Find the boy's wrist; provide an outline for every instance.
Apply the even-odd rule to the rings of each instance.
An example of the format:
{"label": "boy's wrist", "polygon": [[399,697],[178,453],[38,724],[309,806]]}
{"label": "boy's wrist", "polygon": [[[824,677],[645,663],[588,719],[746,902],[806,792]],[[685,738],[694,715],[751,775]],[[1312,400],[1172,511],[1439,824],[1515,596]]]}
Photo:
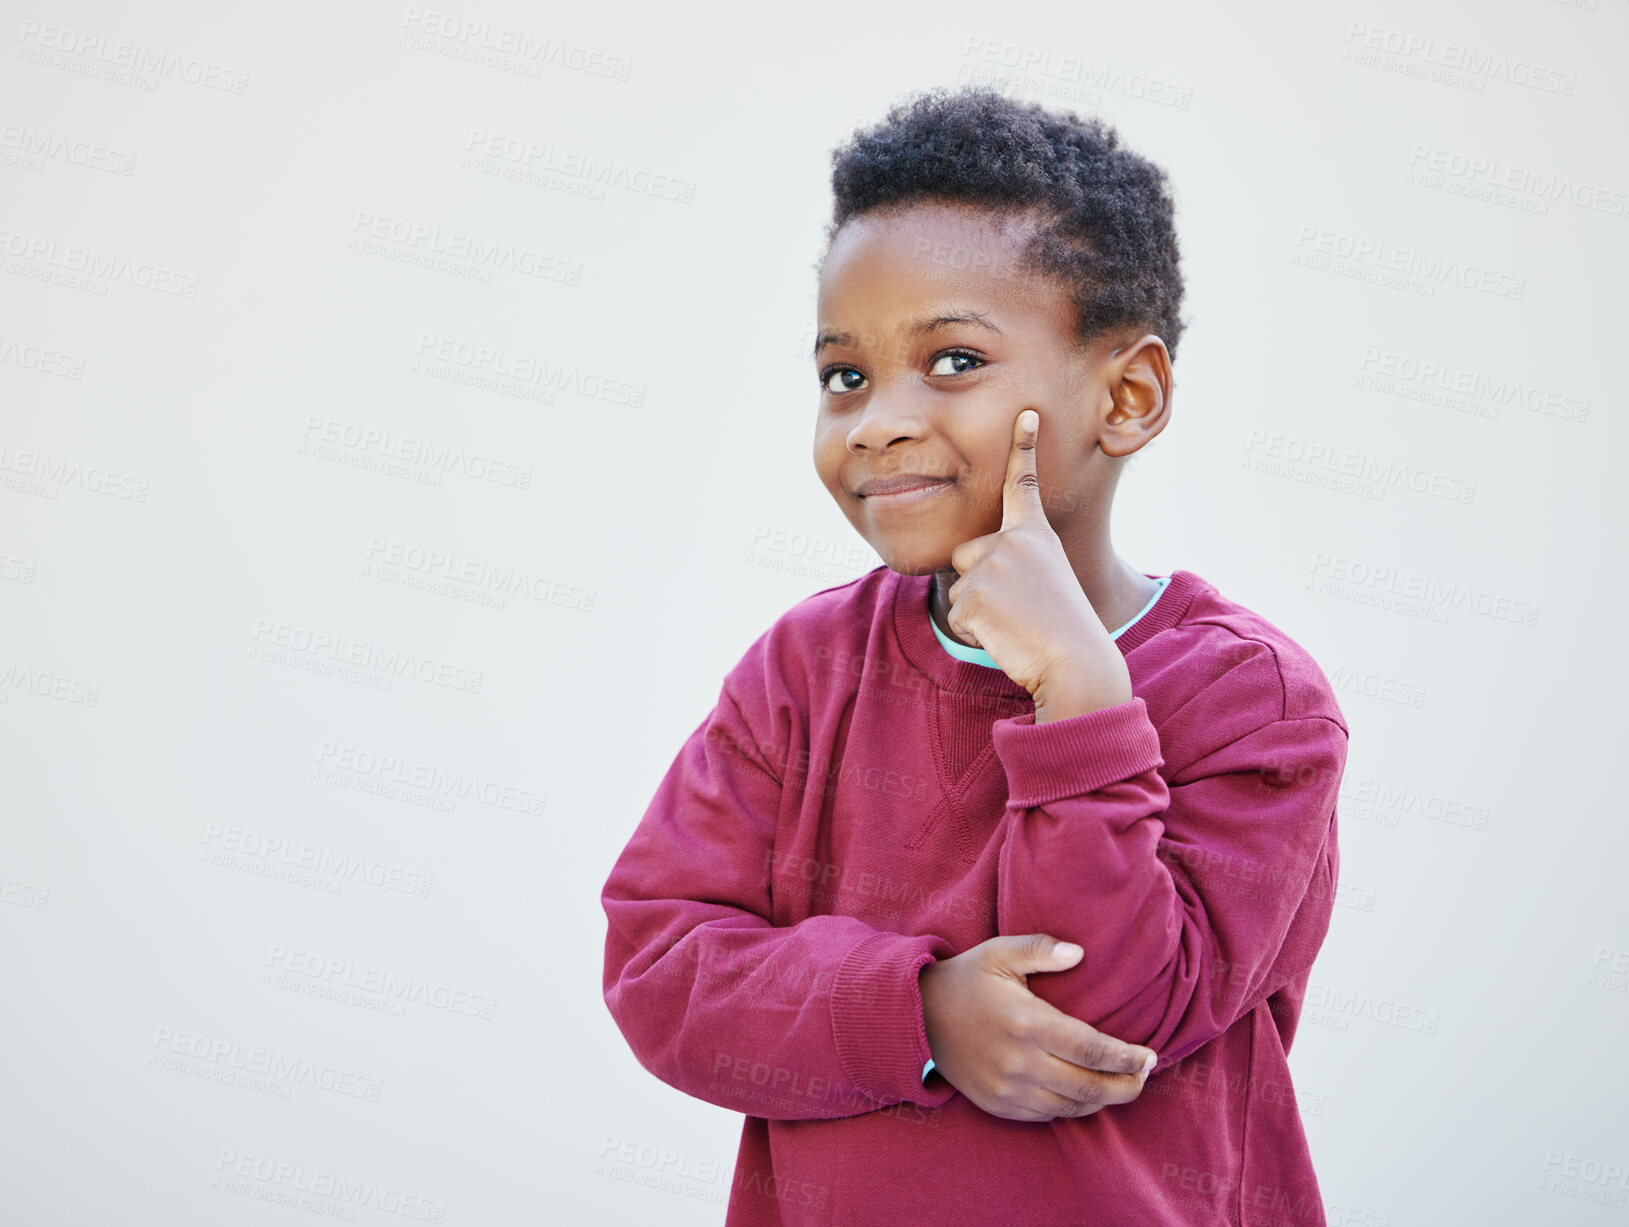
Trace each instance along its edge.
{"label": "boy's wrist", "polygon": [[1034,693],[1035,712],[1034,723],[1039,724],[1089,713],[1129,701],[1134,696],[1124,659],[1116,648],[1117,661],[1104,665],[1075,661],[1061,669],[1048,673]]}

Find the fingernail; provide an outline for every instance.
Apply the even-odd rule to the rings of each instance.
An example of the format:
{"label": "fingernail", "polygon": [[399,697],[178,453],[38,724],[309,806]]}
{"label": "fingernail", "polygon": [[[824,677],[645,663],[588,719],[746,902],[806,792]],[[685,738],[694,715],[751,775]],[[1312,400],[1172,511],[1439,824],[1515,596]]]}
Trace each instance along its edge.
{"label": "fingernail", "polygon": [[1056,957],[1063,958],[1072,958],[1082,954],[1082,948],[1072,943],[1059,942],[1055,944],[1053,952]]}
{"label": "fingernail", "polygon": [[1151,1052],[1144,1063],[1142,1071],[1145,1076],[1151,1072],[1156,1064],[1158,1059],[1157,1054]]}

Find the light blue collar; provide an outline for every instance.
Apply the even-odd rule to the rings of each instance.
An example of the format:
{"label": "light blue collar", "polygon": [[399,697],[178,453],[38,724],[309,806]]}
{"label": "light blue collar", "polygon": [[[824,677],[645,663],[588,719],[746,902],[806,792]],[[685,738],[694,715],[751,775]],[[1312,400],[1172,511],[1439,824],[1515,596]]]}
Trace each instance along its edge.
{"label": "light blue collar", "polygon": [[[999,668],[989,654],[982,649],[961,644],[949,638],[929,614],[929,620],[940,643],[949,654],[960,660],[993,668]],[[1170,581],[1171,576],[1158,577],[1156,590],[1141,610],[1126,623],[1111,633],[1111,638],[1116,639],[1150,611]],[[932,586],[928,590],[931,604]]]}

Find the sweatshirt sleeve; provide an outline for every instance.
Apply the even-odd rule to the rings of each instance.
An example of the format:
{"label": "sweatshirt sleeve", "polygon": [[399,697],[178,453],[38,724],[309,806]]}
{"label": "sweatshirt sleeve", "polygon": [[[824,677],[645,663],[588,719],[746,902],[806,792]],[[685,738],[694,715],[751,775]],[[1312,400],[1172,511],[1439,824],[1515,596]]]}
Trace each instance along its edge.
{"label": "sweatshirt sleeve", "polygon": [[1142,698],[1037,726],[1031,713],[996,722],[992,738],[1009,780],[1005,835],[998,860],[998,923],[1001,934],[1042,932],[1082,946],[1085,956],[1068,971],[1030,977],[1029,989],[1057,1007],[1117,1039],[1151,1047],[1163,1067],[1190,1054],[1310,967],[1330,923],[1338,859],[1333,814],[1347,747],[1346,727],[1327,714],[1288,715],[1283,678],[1271,648],[1262,649],[1209,684],[1175,718],[1208,749],[1196,760],[1164,777],[1161,739]]}
{"label": "sweatshirt sleeve", "polygon": [[815,1119],[856,1115],[907,1100],[935,1107],[955,1094],[946,1082],[925,1087],[921,1073],[928,1058],[917,975],[923,965],[956,952],[943,938],[881,931],[854,917],[818,914],[786,927],[771,923],[775,822],[782,804],[800,805],[802,782],[781,783],[795,724],[774,681],[765,682],[766,640],[760,639],[727,678],[716,707],[685,741],[603,887],[602,902],[608,921],[603,982],[605,1003],[641,1065],[667,1084],[715,1105],[769,1119]]}

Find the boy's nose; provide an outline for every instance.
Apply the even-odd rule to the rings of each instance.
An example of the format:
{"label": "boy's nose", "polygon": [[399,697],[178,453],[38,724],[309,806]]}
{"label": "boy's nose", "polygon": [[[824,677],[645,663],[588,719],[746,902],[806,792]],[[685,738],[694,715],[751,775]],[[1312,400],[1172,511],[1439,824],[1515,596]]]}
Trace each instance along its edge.
{"label": "boy's nose", "polygon": [[855,453],[865,450],[880,452],[897,442],[919,439],[925,433],[927,421],[925,407],[916,389],[906,384],[873,388],[859,417],[847,437],[848,450]]}

